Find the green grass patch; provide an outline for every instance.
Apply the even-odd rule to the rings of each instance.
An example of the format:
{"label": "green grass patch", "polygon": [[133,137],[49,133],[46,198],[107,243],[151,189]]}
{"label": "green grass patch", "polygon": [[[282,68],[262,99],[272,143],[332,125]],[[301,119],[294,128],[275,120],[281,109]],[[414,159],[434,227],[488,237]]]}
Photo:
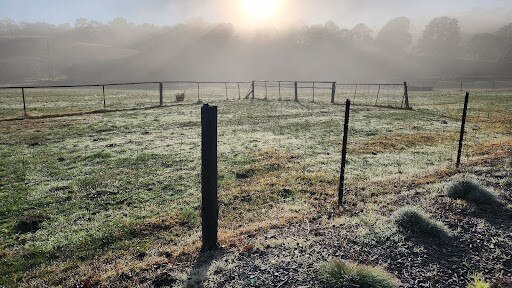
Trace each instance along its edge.
{"label": "green grass patch", "polygon": [[490,284],[486,282],[482,274],[478,274],[476,275],[472,275],[470,278],[470,282],[467,287],[468,288],[490,288],[491,286]]}
{"label": "green grass patch", "polygon": [[[200,105],[181,105],[175,107],[52,118],[0,122],[0,285],[17,287],[32,281],[46,281],[47,286],[70,286],[88,275],[76,268],[64,270],[70,262],[81,266],[92,257],[105,257],[105,262],[111,261],[126,251],[135,251],[143,243],[151,243],[150,251],[199,239],[200,169],[201,144]],[[310,213],[334,199],[338,180],[342,125],[344,111],[342,106],[329,104],[330,92],[322,96],[323,104],[297,103],[289,101],[225,101],[224,86],[216,94],[201,87],[202,100],[219,106],[219,189],[222,227],[227,230],[272,223]],[[435,169],[452,161],[454,141],[459,128],[460,108],[464,96],[431,94],[410,95],[415,111],[408,111],[355,105],[352,109],[346,187],[368,186],[420,175],[427,169]],[[510,138],[510,94],[482,95],[472,97],[472,108],[481,110],[480,124],[489,124],[466,138],[468,153],[486,143]],[[29,114],[43,115],[103,109],[101,92],[85,89],[73,91],[62,89],[58,91],[41,89],[27,92]],[[158,104],[158,92],[154,90],[106,89],[107,109],[146,107]],[[12,103],[0,102],[0,119],[16,107],[22,111],[17,93]],[[382,229],[377,222],[365,233],[370,237],[387,237],[388,233],[373,233]],[[185,104],[195,102],[196,87],[186,91]],[[174,92],[167,87],[164,103],[174,102]],[[19,233],[20,220],[28,220],[27,230],[35,232]],[[20,217],[47,215],[47,219],[20,219]],[[468,131],[481,127],[469,120]],[[52,269],[53,283],[46,279],[48,269]],[[427,141],[431,135],[444,135],[435,141]],[[288,96],[283,93],[283,99],[293,100],[293,90]],[[278,94],[269,92],[269,99],[276,100]],[[126,266],[139,265],[127,259]]]}
{"label": "green grass patch", "polygon": [[408,233],[425,237],[436,238],[444,238],[450,236],[451,232],[443,223],[432,219],[424,212],[414,207],[405,207],[400,209],[394,213],[394,219],[395,223],[399,228]]}
{"label": "green grass patch", "polygon": [[336,288],[353,287],[380,288],[392,288],[398,286],[398,281],[390,274],[383,269],[382,268],[356,264],[348,262],[337,261],[333,261],[321,265],[319,269],[319,276],[322,282],[329,287],[338,287]]}

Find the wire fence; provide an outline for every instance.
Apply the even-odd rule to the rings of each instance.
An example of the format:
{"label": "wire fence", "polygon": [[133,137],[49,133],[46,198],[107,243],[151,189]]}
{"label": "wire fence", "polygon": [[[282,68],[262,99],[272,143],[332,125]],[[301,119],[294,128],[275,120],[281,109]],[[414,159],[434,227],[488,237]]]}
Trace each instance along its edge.
{"label": "wire fence", "polygon": [[341,83],[325,81],[254,81],[224,82],[170,81],[163,82],[146,82],[76,85],[34,86],[0,87],[0,119],[34,118],[105,111],[129,109],[139,109],[169,105],[251,99],[321,103],[340,103],[348,97],[355,105],[377,105],[408,108],[407,84],[371,84]]}
{"label": "wire fence", "polygon": [[447,81],[421,81],[411,82],[409,86],[410,91],[471,91],[478,92],[476,91],[495,92],[503,92],[512,91],[512,81],[485,80],[475,81],[451,80]]}
{"label": "wire fence", "polygon": [[[54,255],[54,251],[69,250],[76,246],[76,235],[83,235],[84,251],[91,254],[96,248],[86,243],[99,243],[108,237],[117,243],[127,238],[131,241],[147,240],[147,233],[135,234],[136,229],[165,225],[166,233],[151,233],[155,243],[175,241],[181,245],[183,239],[196,239],[200,232],[199,216],[200,130],[198,107],[189,105],[161,110],[150,110],[133,113],[112,113],[105,117],[92,117],[86,121],[75,121],[77,117],[55,121],[22,121],[14,124],[4,122],[3,155],[6,178],[2,202],[13,206],[6,218],[45,212],[59,216],[47,221],[38,239],[42,243],[53,241],[52,235],[57,234],[62,240],[57,248],[49,247],[43,255]],[[55,112],[123,107],[165,105],[177,102],[194,103],[198,101],[225,101],[219,119],[219,171],[222,194],[222,229],[234,231],[255,223],[268,223],[268,215],[275,215],[274,219],[286,219],[292,212],[304,215],[310,207],[330,207],[339,166],[339,153],[344,107],[331,105],[333,82],[256,81],[246,82],[216,83],[178,82],[123,85],[74,88],[24,88],[29,113]],[[420,108],[415,111],[353,107],[348,138],[346,203],[364,203],[392,191],[386,189],[410,189],[414,179],[434,179],[431,174],[454,161],[464,99],[461,92],[449,98],[437,94],[419,95],[415,103]],[[493,124],[500,119],[505,126],[509,108],[507,96],[494,97],[483,93],[471,99],[468,112],[468,124],[462,163],[469,166],[467,158],[487,153],[486,147],[496,147],[497,137],[506,137],[506,129]],[[400,105],[405,91],[404,85],[334,83],[335,104],[342,104],[347,97],[364,105]],[[22,111],[20,89],[9,89],[16,112]],[[329,103],[329,105],[294,105],[296,95],[301,102]],[[235,101],[253,98],[258,100],[249,105]],[[12,250],[25,252],[26,247],[22,242]],[[64,96],[70,103],[60,104]],[[479,118],[483,112],[488,119]],[[297,207],[309,207],[297,211]]]}

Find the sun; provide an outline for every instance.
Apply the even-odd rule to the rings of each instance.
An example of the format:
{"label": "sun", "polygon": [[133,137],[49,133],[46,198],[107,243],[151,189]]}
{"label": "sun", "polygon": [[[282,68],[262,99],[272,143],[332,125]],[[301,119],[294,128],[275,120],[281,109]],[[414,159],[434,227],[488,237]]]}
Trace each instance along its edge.
{"label": "sun", "polygon": [[246,16],[248,16],[257,20],[262,20],[267,19],[273,16],[277,11],[279,7],[281,0],[239,0],[242,9]]}

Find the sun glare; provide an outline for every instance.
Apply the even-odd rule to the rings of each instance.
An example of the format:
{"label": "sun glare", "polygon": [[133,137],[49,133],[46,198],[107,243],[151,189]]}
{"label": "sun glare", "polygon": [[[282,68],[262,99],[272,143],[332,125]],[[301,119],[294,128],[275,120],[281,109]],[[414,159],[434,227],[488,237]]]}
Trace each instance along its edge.
{"label": "sun glare", "polygon": [[245,14],[246,15],[257,20],[262,20],[267,19],[271,17],[275,14],[279,7],[281,0],[239,0],[242,9]]}

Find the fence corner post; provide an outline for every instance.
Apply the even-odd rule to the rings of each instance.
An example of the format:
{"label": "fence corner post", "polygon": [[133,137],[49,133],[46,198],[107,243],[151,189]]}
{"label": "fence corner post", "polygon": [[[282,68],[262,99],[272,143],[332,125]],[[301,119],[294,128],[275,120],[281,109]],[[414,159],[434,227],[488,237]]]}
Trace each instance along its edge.
{"label": "fence corner post", "polygon": [[218,249],[218,212],[219,214],[217,187],[218,172],[217,157],[217,107],[204,104],[201,109],[201,128],[202,150],[201,159],[202,163],[201,170],[201,191],[202,195],[201,206],[202,230],[202,251],[213,251]]}
{"label": "fence corner post", "polygon": [[407,82],[404,82],[404,100],[406,109],[410,109],[409,98],[408,91],[408,87]]}
{"label": "fence corner post", "polygon": [[350,111],[350,105],[351,103],[349,99],[346,100],[345,113],[343,132],[342,153],[340,175],[339,179],[338,198],[338,206],[341,207],[343,206],[344,190],[345,171],[346,161],[347,148],[348,136],[349,123]]}
{"label": "fence corner post", "polygon": [[160,99],[159,106],[162,107],[163,105],[163,84],[161,81],[159,84],[159,94],[160,98],[158,99]]}
{"label": "fence corner post", "polygon": [[336,87],[336,82],[333,82],[332,85],[331,100],[331,104],[335,104]]}
{"label": "fence corner post", "polygon": [[458,151],[457,155],[456,168],[460,168],[459,167],[461,163],[461,159],[463,144],[465,129],[466,119],[467,115],[467,111],[469,99],[469,92],[466,92],[462,118],[460,135],[459,142]]}
{"label": "fence corner post", "polygon": [[255,81],[252,81],[252,99],[255,99]]}
{"label": "fence corner post", "polygon": [[298,99],[298,82],[294,82],[295,99],[295,102],[299,102]]}

